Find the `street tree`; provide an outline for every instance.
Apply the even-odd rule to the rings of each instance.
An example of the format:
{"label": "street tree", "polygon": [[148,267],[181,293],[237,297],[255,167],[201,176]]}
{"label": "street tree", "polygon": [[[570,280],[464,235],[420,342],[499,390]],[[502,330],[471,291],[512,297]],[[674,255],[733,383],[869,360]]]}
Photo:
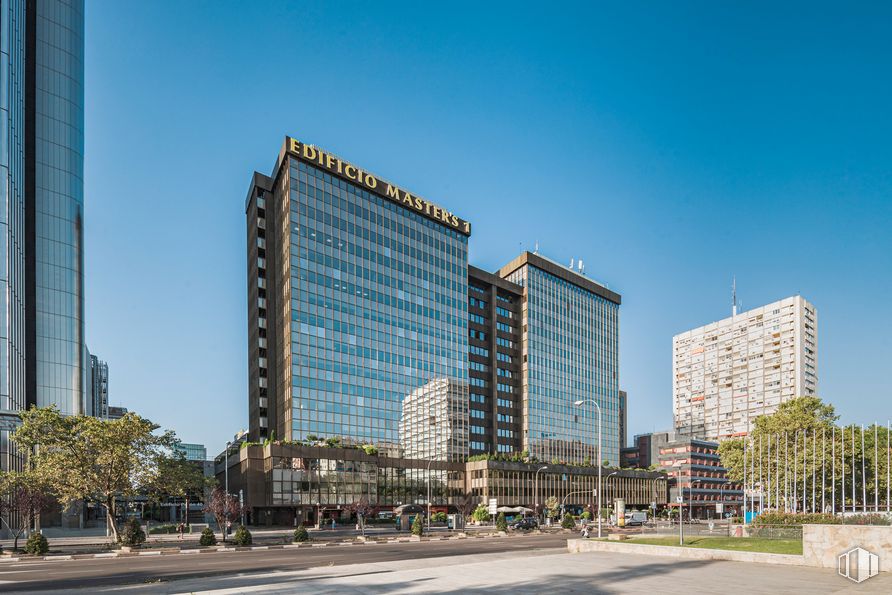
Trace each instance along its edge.
{"label": "street tree", "polygon": [[0,474],[0,516],[14,538],[14,550],[18,550],[18,541],[25,532],[34,527],[34,522],[38,515],[47,510],[51,502],[51,497],[48,492],[47,486],[31,471],[19,472],[13,471]]}
{"label": "street tree", "polygon": [[553,519],[558,516],[558,511],[560,507],[560,503],[557,497],[551,496],[546,499],[545,503],[545,507],[548,517]]}
{"label": "street tree", "polygon": [[[742,481],[744,477],[744,462],[746,457],[747,468],[753,466],[754,449],[771,441],[774,449],[780,449],[792,456],[802,441],[799,437],[805,433],[812,435],[823,431],[827,440],[832,436],[835,423],[838,419],[833,406],[822,402],[819,397],[805,396],[791,399],[779,405],[774,413],[757,417],[754,422],[752,432],[745,438],[724,440],[720,444],[718,450],[723,466],[728,469],[728,478],[734,481]],[[764,465],[768,463],[768,448],[761,448]],[[821,459],[819,455],[810,457],[813,466]],[[750,451],[744,456],[744,444],[749,444]],[[830,452],[830,442],[824,441],[823,446]],[[813,448],[813,441],[806,441],[805,445],[809,448]]]}
{"label": "street tree", "polygon": [[222,534],[222,543],[226,543],[227,526],[240,516],[244,510],[239,501],[238,497],[232,494],[227,494],[224,489],[218,486],[213,490],[204,507],[205,512],[212,514],[221,530]]}
{"label": "street tree", "polygon": [[185,525],[189,526],[189,515],[190,503],[197,499],[203,501],[207,491],[216,485],[216,480],[212,478],[206,478],[202,468],[196,462],[187,460],[181,451],[175,450],[170,454],[159,457],[156,470],[147,487],[149,494],[159,501],[164,498],[181,498],[184,502],[185,510],[183,514]]}
{"label": "street tree", "polygon": [[358,524],[362,535],[365,536],[365,521],[368,515],[372,514],[374,507],[370,504],[367,496],[363,495],[349,506],[349,510],[357,515]]}
{"label": "street tree", "polygon": [[44,483],[65,507],[81,499],[91,499],[101,502],[106,509],[108,530],[116,542],[120,539],[116,521],[118,513],[116,502],[119,497],[128,498],[137,494],[141,486],[145,486],[156,471],[158,460],[174,443],[173,432],[156,433],[157,425],[133,413],[128,413],[116,420],[107,420],[86,416],[64,416],[55,407],[33,408],[21,412],[22,424],[13,435],[13,439],[20,448],[29,452],[33,471],[38,480]]}
{"label": "street tree", "polygon": [[459,493],[456,497],[455,502],[457,509],[461,515],[461,523],[460,527],[454,527],[454,529],[464,528],[465,522],[477,506],[479,502],[479,497],[470,491],[469,491]]}

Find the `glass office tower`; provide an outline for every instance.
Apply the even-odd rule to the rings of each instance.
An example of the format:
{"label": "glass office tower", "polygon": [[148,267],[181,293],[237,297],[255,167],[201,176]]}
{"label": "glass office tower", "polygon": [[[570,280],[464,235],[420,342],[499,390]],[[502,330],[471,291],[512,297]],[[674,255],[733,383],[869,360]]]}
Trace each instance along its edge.
{"label": "glass office tower", "polygon": [[64,414],[84,413],[85,376],[83,262],[84,34],[84,0],[37,0],[29,3],[28,13],[33,33],[34,102],[33,106],[34,156],[33,194],[34,258],[34,330],[35,340],[34,377],[36,401],[39,406],[56,405]]}
{"label": "glass office tower", "polygon": [[524,448],[542,461],[597,462],[598,429],[596,407],[590,403],[575,405],[576,401],[592,399],[599,405],[602,413],[602,457],[615,466],[619,461],[619,433],[618,348],[620,295],[575,271],[533,253],[526,252],[501,269],[500,276],[524,288],[525,298],[522,309],[523,337],[523,398]]}
{"label": "glass office tower", "polygon": [[45,406],[55,404],[63,413],[83,413],[86,356],[83,325],[83,152],[84,8],[82,0],[0,0],[0,221],[0,470],[20,468],[22,462],[8,436],[18,423],[17,412],[32,405]]}
{"label": "glass office tower", "polygon": [[457,460],[468,455],[468,317],[467,302],[469,225],[443,209],[322,150],[288,138],[271,178],[255,173],[247,199],[248,238],[250,430],[253,437],[274,436],[294,440],[337,437],[346,442],[372,445],[390,455]]}
{"label": "glass office tower", "polygon": [[0,93],[0,411],[3,425],[0,431],[0,470],[21,469],[21,458],[16,455],[14,446],[9,440],[9,432],[17,423],[16,412],[26,407],[25,323],[26,319],[25,262],[25,203],[26,199],[25,180],[25,51],[26,41],[25,18],[25,0],[1,0],[0,5]]}

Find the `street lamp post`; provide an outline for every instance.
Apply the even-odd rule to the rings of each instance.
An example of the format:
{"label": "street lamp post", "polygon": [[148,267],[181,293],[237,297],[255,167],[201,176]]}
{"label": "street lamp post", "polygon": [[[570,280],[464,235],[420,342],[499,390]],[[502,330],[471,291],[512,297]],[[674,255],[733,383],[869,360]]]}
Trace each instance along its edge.
{"label": "street lamp post", "polygon": [[[679,484],[679,488],[681,496],[681,500],[679,510],[679,545],[683,547],[683,520],[684,498],[684,486]],[[689,496],[694,483],[699,483],[703,480],[697,479],[693,479],[689,474],[690,484],[688,488]],[[692,513],[689,511],[689,519],[692,519]]]}
{"label": "street lamp post", "polygon": [[719,500],[722,505],[722,516],[723,518],[725,514],[724,505],[723,491],[729,480],[728,481],[727,481],[720,486],[720,496]]}
{"label": "street lamp post", "polygon": [[431,475],[431,464],[435,461],[433,457],[428,461],[427,472],[428,493],[427,496],[427,517],[428,533],[430,533],[431,527],[430,525],[431,521],[431,482],[432,484]]}
{"label": "street lamp post", "polygon": [[[613,471],[604,478],[605,484],[608,488],[610,494],[615,501],[616,490],[609,490],[609,478],[619,473],[619,471]],[[616,520],[617,524],[619,520],[616,510],[613,511],[617,516]],[[610,500],[608,498],[608,509]],[[598,512],[600,517],[600,509]]]}
{"label": "street lamp post", "polygon": [[598,417],[598,459],[597,463],[598,469],[598,493],[597,504],[598,508],[597,512],[598,522],[598,538],[602,538],[601,521],[601,511],[602,507],[601,496],[602,468],[602,454],[601,443],[602,439],[601,430],[601,409],[598,403],[592,399],[583,399],[575,401],[574,406],[580,406],[586,403],[594,404],[596,408]]}
{"label": "street lamp post", "polygon": [[[228,484],[228,458],[231,445],[231,441],[227,441],[226,445],[225,462],[225,493],[223,510],[226,511],[225,517],[228,522],[229,495]],[[225,526],[223,527],[224,537],[224,544],[225,542],[225,537],[229,528]]]}
{"label": "street lamp post", "polygon": [[538,478],[539,472],[547,469],[549,467],[546,465],[541,467],[536,471],[535,478],[534,487],[535,493],[534,497],[536,514],[539,515],[539,511],[538,509],[539,505],[538,500],[539,499]]}
{"label": "street lamp post", "polygon": [[652,479],[652,491],[653,503],[652,510],[654,525],[656,528],[656,482],[663,478],[657,477]]}
{"label": "street lamp post", "polygon": [[231,443],[229,440],[226,444],[225,463],[225,492],[227,499],[229,494],[228,485],[228,460]]}

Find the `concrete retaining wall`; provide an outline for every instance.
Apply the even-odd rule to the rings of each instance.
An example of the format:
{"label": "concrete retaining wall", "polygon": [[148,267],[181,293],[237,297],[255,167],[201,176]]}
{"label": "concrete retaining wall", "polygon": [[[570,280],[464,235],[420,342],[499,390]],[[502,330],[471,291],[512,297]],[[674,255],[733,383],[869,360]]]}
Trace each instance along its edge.
{"label": "concrete retaining wall", "polygon": [[838,556],[851,549],[859,546],[879,557],[879,571],[884,572],[892,571],[892,527],[886,526],[825,525],[803,525],[803,557],[807,565],[828,568],[837,568]]}
{"label": "concrete retaining wall", "polygon": [[708,560],[724,560],[786,565],[805,565],[804,557],[798,555],[776,554],[695,548],[614,542],[595,541],[580,539],[570,539],[568,543],[568,551],[574,553],[602,551],[681,558]]}

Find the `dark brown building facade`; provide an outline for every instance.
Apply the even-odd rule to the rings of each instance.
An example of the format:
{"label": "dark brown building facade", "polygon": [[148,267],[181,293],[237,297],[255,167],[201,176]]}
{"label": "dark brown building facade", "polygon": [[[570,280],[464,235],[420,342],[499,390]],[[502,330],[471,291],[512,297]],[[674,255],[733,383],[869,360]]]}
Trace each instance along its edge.
{"label": "dark brown building facade", "polygon": [[498,453],[516,453],[522,450],[521,356],[519,328],[521,302],[523,298],[522,288],[493,274],[469,265],[468,295],[469,331],[469,454]]}

